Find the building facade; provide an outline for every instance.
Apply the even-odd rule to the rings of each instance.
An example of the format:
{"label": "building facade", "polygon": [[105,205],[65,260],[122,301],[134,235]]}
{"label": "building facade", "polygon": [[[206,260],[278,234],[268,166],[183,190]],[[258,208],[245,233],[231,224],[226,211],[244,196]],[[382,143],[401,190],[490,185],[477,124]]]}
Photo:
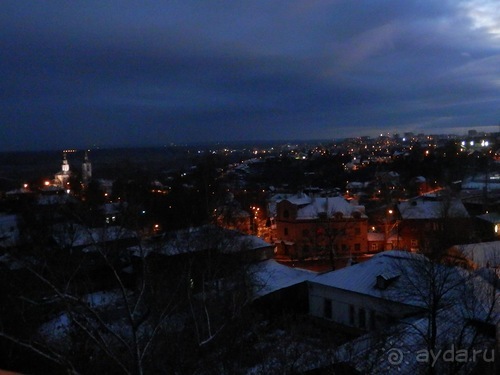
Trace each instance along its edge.
{"label": "building facade", "polygon": [[298,259],[312,257],[333,257],[347,258],[365,253],[367,249],[368,218],[365,214],[364,206],[349,203],[341,196],[329,197],[320,197],[312,198],[304,194],[299,194],[279,201],[276,206],[276,214],[275,221],[276,225],[275,236],[277,238],[278,254]]}

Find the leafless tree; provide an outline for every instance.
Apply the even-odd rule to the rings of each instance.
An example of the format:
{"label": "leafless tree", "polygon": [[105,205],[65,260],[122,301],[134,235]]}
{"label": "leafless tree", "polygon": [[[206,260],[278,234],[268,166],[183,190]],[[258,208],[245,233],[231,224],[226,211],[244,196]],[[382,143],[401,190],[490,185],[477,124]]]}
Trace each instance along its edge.
{"label": "leafless tree", "polygon": [[[167,362],[174,357],[178,347],[197,348],[212,340],[241,310],[250,300],[251,280],[245,272],[245,264],[237,255],[247,245],[238,239],[227,237],[222,231],[210,231],[197,236],[187,231],[186,243],[176,249],[181,253],[169,253],[173,247],[168,237],[146,241],[138,237],[134,246],[122,241],[135,238],[137,232],[121,227],[88,228],[75,217],[58,225],[43,227],[50,232],[45,243],[33,244],[31,234],[27,235],[26,246],[10,253],[24,274],[8,293],[24,316],[36,316],[37,322],[20,330],[23,321],[11,316],[6,320],[7,309],[3,309],[0,324],[0,337],[33,352],[75,373],[100,371],[139,374],[150,372],[154,368],[173,368]],[[29,294],[20,289],[26,280],[26,274],[34,288]],[[163,358],[157,351],[163,347]]]}

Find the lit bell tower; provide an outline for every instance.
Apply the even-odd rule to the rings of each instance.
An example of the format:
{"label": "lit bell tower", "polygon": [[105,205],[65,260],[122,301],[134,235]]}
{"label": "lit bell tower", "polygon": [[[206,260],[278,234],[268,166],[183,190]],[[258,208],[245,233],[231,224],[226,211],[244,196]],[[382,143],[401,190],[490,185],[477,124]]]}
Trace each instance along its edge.
{"label": "lit bell tower", "polygon": [[85,151],[84,161],[82,164],[82,181],[84,185],[87,185],[90,181],[92,177],[92,165],[88,157],[88,151]]}
{"label": "lit bell tower", "polygon": [[68,162],[67,157],[65,152],[63,152],[63,159],[62,163],[61,170],[63,173],[68,174],[70,169],[69,163]]}
{"label": "lit bell tower", "polygon": [[61,169],[55,176],[56,183],[65,189],[71,174],[70,170],[70,166],[67,159],[66,152],[63,152],[63,158],[62,162]]}

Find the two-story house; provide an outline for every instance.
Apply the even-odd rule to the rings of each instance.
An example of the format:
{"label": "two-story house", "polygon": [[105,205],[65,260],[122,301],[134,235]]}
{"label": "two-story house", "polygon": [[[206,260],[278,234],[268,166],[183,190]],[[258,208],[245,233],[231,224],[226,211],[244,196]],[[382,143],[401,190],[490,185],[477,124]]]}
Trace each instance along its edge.
{"label": "two-story house", "polygon": [[468,212],[459,198],[434,194],[415,198],[401,202],[397,206],[397,214],[392,225],[395,239],[395,243],[392,243],[392,248],[423,252],[432,251],[433,247],[438,247],[442,249],[457,243],[465,243],[470,241],[474,236],[472,223]]}
{"label": "two-story house", "polygon": [[275,235],[278,245],[278,254],[289,256],[293,258],[324,257],[348,258],[357,254],[362,254],[367,251],[367,241],[368,221],[364,207],[347,201],[342,196],[326,197],[311,197],[305,194],[298,194],[282,200],[276,204],[276,215],[275,220],[276,226]]}

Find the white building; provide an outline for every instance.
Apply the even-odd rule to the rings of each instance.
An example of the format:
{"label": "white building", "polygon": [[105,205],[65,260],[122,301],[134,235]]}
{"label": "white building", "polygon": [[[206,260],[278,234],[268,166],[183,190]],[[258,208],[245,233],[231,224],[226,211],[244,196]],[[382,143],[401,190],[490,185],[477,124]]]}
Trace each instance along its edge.
{"label": "white building", "polygon": [[425,306],[422,302],[417,299],[408,298],[397,292],[401,283],[402,270],[406,262],[418,255],[400,251],[388,251],[374,255],[370,260],[335,271],[322,274],[310,280],[309,285],[309,311],[312,316],[323,318],[356,330],[371,330],[384,326],[393,321],[422,312]]}
{"label": "white building", "polygon": [[56,184],[64,188],[65,188],[68,183],[69,179],[71,175],[70,166],[67,159],[66,152],[63,152],[63,158],[62,162],[61,169],[59,172],[55,174],[55,180]]}

